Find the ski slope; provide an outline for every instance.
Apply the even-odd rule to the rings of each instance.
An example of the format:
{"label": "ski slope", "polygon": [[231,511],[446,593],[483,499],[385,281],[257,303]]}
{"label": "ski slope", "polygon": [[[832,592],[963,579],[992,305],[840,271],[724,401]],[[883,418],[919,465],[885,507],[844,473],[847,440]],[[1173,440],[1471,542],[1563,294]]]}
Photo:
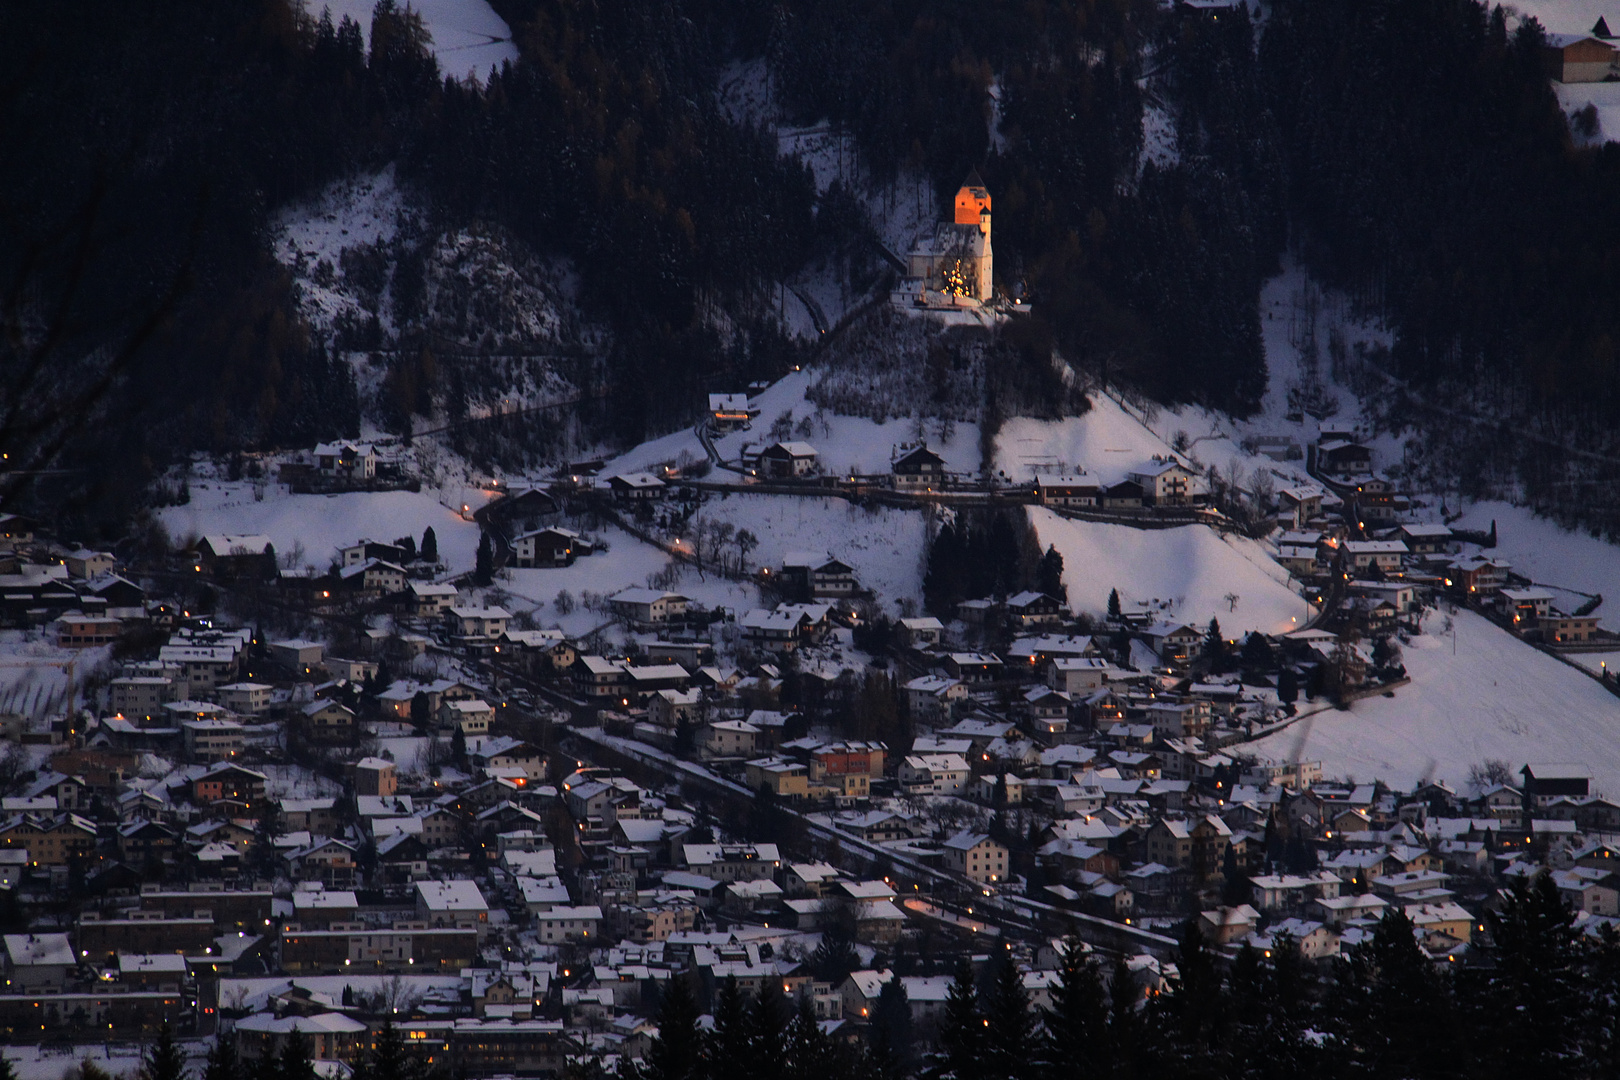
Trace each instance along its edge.
{"label": "ski slope", "polygon": [[1169,601],[1165,618],[1203,628],[1212,617],[1218,619],[1224,635],[1230,639],[1254,629],[1272,635],[1300,628],[1306,618],[1306,602],[1291,589],[1287,573],[1260,543],[1240,537],[1226,537],[1204,525],[1158,530],[1141,530],[1121,525],[1069,520],[1043,508],[1030,508],[1029,513],[1043,547],[1055,546],[1064,559],[1064,580],[1072,609],[1099,615],[1106,611],[1109,592],[1116,587],[1124,603]]}
{"label": "ski slope", "polygon": [[1620,700],[1583,674],[1521,642],[1478,615],[1459,610],[1453,617],[1454,634],[1443,630],[1444,615],[1430,613],[1424,635],[1403,646],[1404,662],[1412,681],[1389,696],[1356,702],[1349,711],[1327,711],[1244,748],[1278,760],[1321,760],[1325,774],[1366,782],[1379,779],[1405,789],[1426,778],[1442,779],[1461,790],[1471,766],[1489,758],[1505,760],[1515,771],[1526,762],[1574,762],[1592,769],[1595,787],[1613,795],[1620,789]]}

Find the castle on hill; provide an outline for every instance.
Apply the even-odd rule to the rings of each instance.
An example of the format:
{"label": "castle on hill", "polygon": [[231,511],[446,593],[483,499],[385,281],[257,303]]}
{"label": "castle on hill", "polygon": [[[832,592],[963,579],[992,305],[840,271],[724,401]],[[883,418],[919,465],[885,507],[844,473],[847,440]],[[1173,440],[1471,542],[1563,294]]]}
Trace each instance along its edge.
{"label": "castle on hill", "polygon": [[955,196],[953,220],[939,222],[932,237],[922,242],[909,253],[904,291],[920,306],[975,306],[971,302],[986,303],[992,298],[993,256],[991,233],[991,196],[975,169],[963,183]]}

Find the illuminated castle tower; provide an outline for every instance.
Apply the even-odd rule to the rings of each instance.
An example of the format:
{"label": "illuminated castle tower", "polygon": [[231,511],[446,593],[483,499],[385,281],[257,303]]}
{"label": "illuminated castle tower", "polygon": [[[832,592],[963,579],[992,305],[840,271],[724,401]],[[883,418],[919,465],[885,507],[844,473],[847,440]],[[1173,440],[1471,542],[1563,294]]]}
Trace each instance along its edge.
{"label": "illuminated castle tower", "polygon": [[983,302],[992,298],[993,254],[991,238],[991,197],[975,169],[965,180],[955,196],[953,221],[938,223],[933,237],[910,252],[908,258],[908,277],[919,280],[923,289],[969,298]]}

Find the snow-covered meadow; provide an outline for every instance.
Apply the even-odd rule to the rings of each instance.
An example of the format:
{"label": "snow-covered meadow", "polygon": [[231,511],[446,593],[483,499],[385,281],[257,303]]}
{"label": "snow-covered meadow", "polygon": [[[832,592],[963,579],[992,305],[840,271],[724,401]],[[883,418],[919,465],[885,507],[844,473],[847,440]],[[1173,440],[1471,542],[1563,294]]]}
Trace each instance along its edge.
{"label": "snow-covered meadow", "polygon": [[1039,473],[1087,472],[1102,482],[1111,484],[1124,480],[1126,472],[1149,461],[1155,455],[1172,455],[1172,447],[1112,398],[1096,392],[1090,396],[1092,408],[1083,415],[1052,421],[1023,417],[1008,418],[997,437],[997,468],[1014,481],[1027,481]]}
{"label": "snow-covered meadow", "polygon": [[749,560],[754,566],[780,566],[782,558],[792,552],[827,552],[854,567],[858,581],[866,588],[874,589],[885,603],[920,596],[923,565],[927,546],[927,524],[922,512],[886,507],[856,506],[840,498],[787,498],[746,494],[707,502],[699,513],[708,520],[723,521],[752,531],[761,541]]}
{"label": "snow-covered meadow", "polygon": [[1442,779],[1461,790],[1472,766],[1488,758],[1508,761],[1514,769],[1525,762],[1578,763],[1594,771],[1594,787],[1614,796],[1620,789],[1620,700],[1587,676],[1534,649],[1479,616],[1461,610],[1452,616],[1452,632],[1444,632],[1444,615],[1431,613],[1424,635],[1403,646],[1404,662],[1412,681],[1389,696],[1356,702],[1348,711],[1325,711],[1248,747],[1277,760],[1320,760],[1328,776],[1351,776],[1360,781],[1382,780],[1405,789],[1426,778]]}
{"label": "snow-covered meadow", "polygon": [[1536,584],[1555,590],[1559,607],[1572,611],[1593,594],[1602,594],[1605,602],[1596,609],[1602,628],[1620,631],[1620,548],[1580,530],[1567,530],[1551,520],[1537,516],[1527,508],[1496,501],[1471,504],[1456,523],[1456,527],[1488,531],[1494,521],[1498,532],[1498,546],[1483,553],[1510,561],[1515,572],[1530,577]]}
{"label": "snow-covered meadow", "polygon": [[1109,591],[1117,588],[1124,603],[1168,602],[1164,617],[1202,628],[1215,617],[1229,638],[1255,629],[1272,635],[1300,628],[1307,618],[1307,602],[1292,590],[1287,574],[1260,542],[1223,535],[1204,525],[1158,530],[1140,530],[1128,526],[1069,520],[1041,507],[1028,510],[1042,546],[1053,545],[1064,558],[1064,580],[1072,609],[1101,616],[1106,610]]}
{"label": "snow-covered meadow", "polygon": [[478,542],[478,526],[440,502],[433,492],[361,492],[330,495],[293,495],[282,484],[265,485],[263,500],[256,500],[254,486],[247,482],[207,481],[190,484],[191,500],[187,505],[168,507],[159,512],[160,519],[176,544],[186,537],[208,534],[267,535],[280,555],[287,556],[300,544],[305,554],[302,563],[324,571],[341,547],[364,538],[387,542],[410,534],[419,541],[426,527],[434,527],[440,557],[453,571],[473,568]]}

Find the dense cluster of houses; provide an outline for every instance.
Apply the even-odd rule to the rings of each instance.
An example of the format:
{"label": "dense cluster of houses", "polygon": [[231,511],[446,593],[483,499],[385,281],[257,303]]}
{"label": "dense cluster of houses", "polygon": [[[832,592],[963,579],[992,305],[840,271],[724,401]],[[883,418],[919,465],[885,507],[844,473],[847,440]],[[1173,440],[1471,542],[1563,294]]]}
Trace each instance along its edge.
{"label": "dense cluster of houses", "polygon": [[[355,540],[320,573],[286,567],[266,536],[210,534],[183,545],[166,578],[264,590],[317,615],[294,636],[191,612],[177,597],[150,597],[112,553],[60,547],[15,515],[0,520],[0,613],[68,653],[106,646],[86,708],[0,716],[27,756],[0,808],[0,918],[8,917],[0,1027],[14,1040],[77,1027],[111,1038],[139,1037],[167,1018],[189,1033],[229,1032],[246,1058],[276,1055],[301,1036],[324,1058],[353,1063],[383,1014],[397,1018],[414,1047],[471,1075],[555,1073],[575,1056],[645,1056],[653,1009],[670,979],[687,979],[702,1004],[732,978],[746,991],[779,986],[840,1038],[860,1035],[886,986],[899,981],[918,1040],[935,1039],[949,986],[944,967],[906,974],[898,955],[982,958],[987,941],[1009,948],[1031,1000],[1048,1002],[1062,935],[1083,923],[1147,995],[1174,974],[1160,945],[1190,919],[1218,949],[1295,947],[1306,961],[1329,963],[1393,907],[1410,916],[1425,950],[1442,963],[1465,955],[1505,883],[1546,871],[1592,933],[1620,921],[1620,887],[1606,842],[1620,815],[1578,764],[1532,763],[1460,791],[1436,781],[1409,793],[1324,779],[1319,762],[1258,759],[1246,745],[1291,723],[1301,699],[1337,700],[1399,679],[1399,663],[1378,650],[1443,595],[1551,647],[1578,648],[1601,636],[1591,613],[1558,611],[1554,597],[1445,526],[1404,521],[1409,507],[1348,433],[1330,433],[1310,449],[1313,482],[1276,491],[1276,553],[1310,601],[1310,629],[1230,640],[1161,606],[1118,599],[1105,619],[1075,616],[1062,599],[1036,590],[962,601],[953,612],[890,619],[836,551],[793,552],[758,572],[760,607],[712,610],[671,588],[629,583],[590,602],[614,631],[577,638],[512,615],[468,574],[448,576],[429,539]],[[493,561],[520,568],[567,567],[600,543],[561,522],[561,493],[514,488],[471,515],[494,541]],[[1167,455],[1106,486],[1077,471],[1038,477],[1033,497],[1056,510],[1182,510],[1209,502],[1208,479]],[[940,455],[919,444],[898,449],[892,488],[925,493],[950,483]],[[374,447],[319,447],[309,467],[334,484],[375,481]],[[675,477],[638,471],[596,481],[596,498],[649,508]],[[782,441],[759,449],[756,467],[773,479],[814,474],[814,448]],[[745,426],[756,413],[744,395],[715,395],[710,424]],[[843,968],[813,958],[828,940],[851,947]]]}

